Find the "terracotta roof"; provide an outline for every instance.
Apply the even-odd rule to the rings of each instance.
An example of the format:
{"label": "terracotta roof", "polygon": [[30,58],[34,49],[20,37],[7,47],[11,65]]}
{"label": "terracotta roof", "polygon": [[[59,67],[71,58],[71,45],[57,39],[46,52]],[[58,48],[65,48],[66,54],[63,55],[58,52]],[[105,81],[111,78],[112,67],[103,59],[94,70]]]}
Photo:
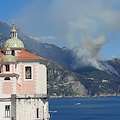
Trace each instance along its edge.
{"label": "terracotta roof", "polygon": [[4,55],[1,51],[0,53],[0,57],[1,59]]}
{"label": "terracotta roof", "polygon": [[21,50],[21,53],[20,51],[16,57],[15,56],[16,60],[35,60],[44,59],[45,61],[45,58],[43,58],[31,53],[24,50]]}
{"label": "terracotta roof", "polygon": [[2,58],[4,55],[1,51],[0,53],[0,63],[2,59]]}
{"label": "terracotta roof", "polygon": [[13,73],[0,73],[0,76],[15,76],[19,74]]}

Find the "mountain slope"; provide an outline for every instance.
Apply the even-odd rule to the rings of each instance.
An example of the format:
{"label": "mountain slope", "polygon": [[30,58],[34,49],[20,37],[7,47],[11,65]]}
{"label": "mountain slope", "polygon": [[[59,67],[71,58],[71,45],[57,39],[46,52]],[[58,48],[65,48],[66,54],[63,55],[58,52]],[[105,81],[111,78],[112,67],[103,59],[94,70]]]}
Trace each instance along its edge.
{"label": "mountain slope", "polygon": [[[48,59],[50,59],[59,64],[67,68],[69,68],[69,65],[67,64],[71,64],[73,58],[72,55],[72,50],[69,49],[65,47],[64,48],[60,48],[52,44],[43,43],[39,41],[37,41],[34,39],[28,36],[21,31],[19,27],[16,26],[16,27],[18,34],[18,38],[22,40],[27,50],[28,49],[29,51],[33,51],[36,54],[42,57],[44,57]],[[10,35],[10,33],[9,33],[12,27],[1,21],[0,22],[0,40],[1,46],[0,46],[1,48],[6,39],[8,39]]]}
{"label": "mountain slope", "polygon": [[[87,96],[87,92],[86,88],[82,85],[80,81],[77,81],[78,77],[77,79],[76,73],[70,71],[65,69],[64,68],[49,60],[44,61],[44,60],[40,62],[43,63],[47,66],[48,70],[48,91],[49,95],[54,96]],[[68,51],[70,51],[68,48],[66,52],[66,48],[64,48],[62,49],[54,45],[51,45],[37,41],[26,35],[17,27],[18,34],[18,38],[20,38],[23,42],[28,51],[31,51],[38,55],[42,57],[49,58],[51,58],[55,60],[57,58],[58,61],[61,62],[65,59],[66,62],[70,61],[69,60],[70,55]],[[11,26],[10,26],[3,22],[0,22],[0,34],[1,42],[0,40],[1,47],[2,49],[2,45],[3,47],[5,41],[9,38],[9,31],[11,30]]]}
{"label": "mountain slope", "polygon": [[41,60],[40,63],[42,63],[46,65],[48,70],[48,94],[52,96],[87,96],[87,89],[84,87],[85,86],[81,84],[80,79],[81,81],[84,77],[84,76],[73,72],[66,69],[65,69],[57,64],[49,60]]}
{"label": "mountain slope", "polygon": [[[75,57],[72,51],[72,50],[65,47],[64,48],[60,48],[54,45],[40,42],[41,41],[37,41],[30,37],[26,35],[21,31],[19,27],[17,27],[18,35],[18,36],[23,42],[28,51],[31,51],[40,56],[43,57],[47,58],[49,60],[43,61],[39,61],[42,63],[46,65],[48,69],[48,91],[49,95],[54,96],[100,96],[105,95],[103,96],[112,95],[117,95],[120,91],[119,92],[120,84],[120,59],[116,59],[118,58],[112,60],[106,61],[107,65],[109,65],[113,67],[112,72],[106,71],[102,71],[90,66],[87,66],[83,68],[81,66],[76,69],[72,69]],[[0,22],[0,45],[1,49],[4,43],[9,37],[9,31],[11,30],[11,26],[10,26],[3,22]]]}

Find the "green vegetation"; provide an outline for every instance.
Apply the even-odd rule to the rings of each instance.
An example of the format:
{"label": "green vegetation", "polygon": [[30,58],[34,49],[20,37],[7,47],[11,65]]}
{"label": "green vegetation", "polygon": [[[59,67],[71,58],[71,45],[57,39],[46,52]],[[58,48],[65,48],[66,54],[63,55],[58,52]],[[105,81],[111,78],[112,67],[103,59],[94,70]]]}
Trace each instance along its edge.
{"label": "green vegetation", "polygon": [[[98,96],[103,94],[104,95],[113,95],[118,93],[118,87],[120,84],[120,77],[115,74],[111,74],[104,71],[96,70],[87,72],[87,73],[81,74],[67,70],[55,63],[49,60],[41,60],[40,63],[42,63],[46,65],[48,69],[48,94],[51,96],[76,96],[78,95],[77,91],[74,91],[72,87],[72,83],[71,85],[69,76],[71,76],[73,77],[73,81],[77,82],[78,81],[82,84],[83,84],[85,88],[86,88],[88,92],[87,93],[88,96]],[[118,71],[120,71],[120,60],[110,60],[112,61],[107,61]]]}

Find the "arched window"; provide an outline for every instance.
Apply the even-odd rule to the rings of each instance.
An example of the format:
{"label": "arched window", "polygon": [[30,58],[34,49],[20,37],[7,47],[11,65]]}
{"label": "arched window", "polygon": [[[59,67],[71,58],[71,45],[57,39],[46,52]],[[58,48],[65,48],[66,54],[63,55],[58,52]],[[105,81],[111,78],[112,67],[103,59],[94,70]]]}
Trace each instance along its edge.
{"label": "arched window", "polygon": [[10,80],[10,78],[9,77],[5,77],[4,81],[5,80]]}
{"label": "arched window", "polygon": [[32,73],[31,68],[32,67],[29,66],[25,67],[25,78],[28,79],[32,79]]}

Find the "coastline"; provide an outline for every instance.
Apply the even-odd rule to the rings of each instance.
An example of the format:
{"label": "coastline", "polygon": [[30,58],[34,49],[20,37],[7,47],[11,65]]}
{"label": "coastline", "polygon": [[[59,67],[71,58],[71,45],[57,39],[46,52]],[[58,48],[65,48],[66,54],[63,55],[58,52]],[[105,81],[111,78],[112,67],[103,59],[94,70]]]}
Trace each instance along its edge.
{"label": "coastline", "polygon": [[113,93],[115,94],[103,94],[91,96],[90,95],[84,96],[77,95],[75,96],[49,96],[49,99],[56,98],[80,98],[89,97],[87,98],[92,97],[120,97],[120,94]]}

